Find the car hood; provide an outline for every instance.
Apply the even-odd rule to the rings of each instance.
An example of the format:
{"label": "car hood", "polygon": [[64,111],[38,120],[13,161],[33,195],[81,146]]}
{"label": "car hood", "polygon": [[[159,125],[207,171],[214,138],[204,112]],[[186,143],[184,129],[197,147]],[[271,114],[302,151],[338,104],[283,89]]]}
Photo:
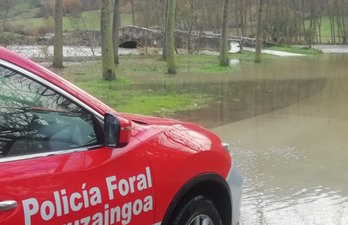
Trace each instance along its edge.
{"label": "car hood", "polygon": [[129,114],[121,114],[122,117],[131,121],[131,136],[139,140],[142,144],[142,149],[147,152],[150,160],[154,166],[159,165],[159,170],[164,167],[168,167],[169,164],[174,165],[173,170],[177,171],[177,167],[184,168],[186,164],[196,165],[195,168],[201,167],[205,169],[207,173],[215,172],[226,178],[231,164],[231,159],[229,154],[222,146],[220,138],[210,131],[198,125],[173,119],[168,119],[137,115]]}
{"label": "car hood", "polygon": [[149,116],[137,115],[138,114],[121,113],[121,116],[124,117],[124,118],[139,124],[146,125],[173,125],[182,123],[182,122],[177,120],[165,118],[161,118]]}
{"label": "car hood", "polygon": [[[131,121],[132,121],[132,136],[142,141],[146,141],[155,137],[160,138],[170,139],[172,143],[180,144],[195,150],[210,150],[213,144],[213,143],[221,146],[221,141],[215,134],[204,128],[198,125],[177,120],[172,119],[158,118],[149,116],[145,116],[132,114],[122,113],[121,116]],[[164,142],[160,142],[163,144]]]}

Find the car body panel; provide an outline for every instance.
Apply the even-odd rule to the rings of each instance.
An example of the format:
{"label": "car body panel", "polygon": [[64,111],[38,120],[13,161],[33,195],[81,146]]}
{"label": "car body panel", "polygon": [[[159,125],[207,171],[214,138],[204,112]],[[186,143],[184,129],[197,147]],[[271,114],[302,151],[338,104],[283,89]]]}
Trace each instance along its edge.
{"label": "car body panel", "polygon": [[[18,201],[18,208],[5,212],[0,212],[0,224],[5,225],[22,224],[26,225],[47,223],[52,224],[74,224],[76,220],[80,220],[81,225],[84,218],[89,217],[91,223],[101,216],[105,221],[107,213],[111,220],[110,213],[112,208],[118,207],[122,210],[127,210],[129,202],[139,204],[144,208],[144,199],[146,199],[148,209],[140,211],[141,216],[131,215],[121,212],[121,222],[135,224],[152,224],[155,206],[154,197],[154,187],[152,183],[152,176],[148,159],[140,142],[133,138],[130,144],[121,150],[103,147],[88,151],[49,157],[15,161],[6,163],[0,163],[0,185],[2,189],[0,196],[0,200],[9,199]],[[134,188],[132,192],[130,182],[128,194],[124,196],[120,195],[126,191],[115,190],[111,187],[122,180],[128,180],[135,176]],[[147,183],[142,190],[138,191],[136,177],[142,174],[145,175]],[[47,220],[42,218],[45,202],[53,205],[53,214],[46,216]],[[38,212],[29,209],[34,207],[36,200],[39,206]],[[74,212],[72,205],[74,204],[82,208]],[[68,207],[64,207],[64,195],[68,200]],[[109,195],[110,191],[114,193],[113,200]],[[74,192],[77,199],[72,200]],[[47,205],[46,212],[51,212]]]}
{"label": "car body panel", "polygon": [[[117,112],[90,95],[64,79],[31,61],[0,47],[0,65],[2,60],[17,66],[39,78],[45,80],[61,91],[67,93],[91,108],[100,120],[107,113],[116,115],[124,126],[131,128],[130,141],[125,147],[117,148],[100,147],[60,155],[39,157],[10,161],[0,161],[0,186],[3,187],[0,196],[0,201],[15,200],[19,203],[17,208],[0,213],[0,224],[8,225],[13,224],[40,224],[44,222],[51,224],[68,224],[85,217],[102,213],[103,221],[113,206],[133,204],[140,199],[143,205],[146,197],[151,196],[152,204],[152,209],[134,216],[128,221],[127,216],[123,224],[151,225],[162,221],[169,206],[184,184],[201,175],[208,174],[214,174],[220,177],[230,184],[230,193],[240,194],[241,180],[229,177],[232,161],[230,155],[223,147],[220,140],[216,135],[200,126],[171,119],[165,119]],[[81,209],[76,212],[71,211],[65,215],[58,216],[57,198],[64,202],[63,196],[78,193],[82,196],[83,191],[94,187],[100,190],[101,203]],[[134,177],[145,174],[148,188],[110,200],[106,178],[116,176],[116,180]],[[24,223],[26,218],[22,207],[26,206],[29,211],[33,209],[28,206],[28,198],[39,203],[38,213],[30,217],[32,223]],[[50,201],[54,203],[55,214],[46,222],[39,214],[49,212],[50,203],[46,202],[46,210],[40,208],[45,201]],[[238,201],[232,206],[239,207]],[[239,214],[233,221],[238,221]],[[240,199],[239,195],[235,199]]]}

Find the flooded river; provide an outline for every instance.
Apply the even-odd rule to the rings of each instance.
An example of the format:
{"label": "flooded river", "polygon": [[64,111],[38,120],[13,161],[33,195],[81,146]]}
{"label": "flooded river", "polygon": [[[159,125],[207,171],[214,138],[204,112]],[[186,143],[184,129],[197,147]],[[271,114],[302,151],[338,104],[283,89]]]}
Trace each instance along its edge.
{"label": "flooded river", "polygon": [[[241,63],[232,75],[193,74],[185,77],[176,76],[175,91],[202,91],[214,97],[214,102],[200,109],[176,113],[173,117],[202,124],[217,133],[224,141],[229,143],[233,156],[244,178],[241,225],[348,225],[348,55],[333,54],[316,57],[297,57],[266,61],[259,65]],[[142,88],[161,89],[174,88],[166,85],[166,81],[160,83],[147,78],[139,81]]]}
{"label": "flooded river", "polygon": [[[202,124],[217,133],[225,142],[229,143],[234,158],[244,178],[244,184],[241,211],[241,225],[348,225],[348,55],[324,55],[317,57],[296,57],[267,60],[260,65],[240,63],[237,67],[237,71],[231,75],[221,74],[195,74],[182,77],[178,76],[175,89],[179,91],[202,91],[214,97],[215,101],[203,108],[174,114],[175,118]],[[168,89],[165,83],[156,85],[150,79],[141,83],[148,82],[152,89]]]}
{"label": "flooded river", "polygon": [[[230,143],[234,158],[244,177],[241,225],[270,224],[282,225],[286,224],[307,225],[319,224],[332,225],[348,225],[348,56],[340,55],[324,56],[320,59],[285,59],[278,62],[266,63],[255,68],[242,68],[239,75],[244,76],[227,88],[218,108],[210,109],[215,113],[210,115],[215,122],[206,122],[225,141]],[[253,78],[255,83],[242,91],[234,92],[237,87],[238,82],[245,82]],[[239,107],[242,115],[238,115],[238,110],[232,107]]]}

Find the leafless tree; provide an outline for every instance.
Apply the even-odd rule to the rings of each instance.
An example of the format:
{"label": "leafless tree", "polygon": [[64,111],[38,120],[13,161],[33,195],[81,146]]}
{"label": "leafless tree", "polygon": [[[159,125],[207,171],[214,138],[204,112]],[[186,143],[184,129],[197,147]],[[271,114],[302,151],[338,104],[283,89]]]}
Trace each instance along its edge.
{"label": "leafless tree", "polygon": [[134,26],[136,25],[135,14],[135,9],[134,0],[130,0],[131,7],[132,13],[132,22]]}
{"label": "leafless tree", "polygon": [[119,0],[114,0],[114,4],[113,21],[113,39],[114,57],[114,61],[116,65],[119,64],[119,58],[118,47],[120,43],[119,38],[119,32],[121,25],[120,5],[120,4]]}
{"label": "leafless tree", "polygon": [[53,65],[54,67],[61,68],[63,67],[63,17],[62,4],[62,0],[55,0],[55,14],[54,18],[55,22],[55,27],[54,46]]}
{"label": "leafless tree", "polygon": [[[88,46],[92,52],[92,56],[95,56],[97,48],[100,46],[100,36],[98,32],[92,29],[92,25],[87,22],[86,18],[82,15],[78,17],[70,16],[68,17],[71,25],[74,31],[74,44],[78,47],[79,47],[80,51],[84,51],[83,50],[82,46]],[[85,54],[88,55],[88,53]]]}
{"label": "leafless tree", "polygon": [[258,12],[257,27],[256,42],[256,46],[255,61],[256,63],[260,63],[261,62],[261,58],[262,40],[262,25],[263,7],[263,0],[258,0]]}
{"label": "leafless tree", "polygon": [[228,31],[229,26],[228,22],[229,14],[229,4],[230,0],[224,0],[223,12],[222,21],[221,35],[220,46],[220,57],[219,55],[220,61],[220,65],[223,66],[228,66],[229,64],[228,54],[229,46],[229,29]]}
{"label": "leafless tree", "polygon": [[1,0],[0,3],[0,11],[3,15],[3,24],[2,22],[3,28],[5,28],[7,23],[9,12],[14,3],[14,1],[10,0]]}
{"label": "leafless tree", "polygon": [[103,78],[106,80],[113,80],[116,78],[114,60],[113,46],[112,35],[112,0],[101,0],[101,36],[102,54],[102,58]]}
{"label": "leafless tree", "polygon": [[167,58],[166,56],[167,64],[167,68],[168,74],[176,74],[176,67],[175,46],[175,16],[176,0],[168,0],[168,18],[166,19],[167,23],[166,28],[167,26],[166,39],[166,48]]}

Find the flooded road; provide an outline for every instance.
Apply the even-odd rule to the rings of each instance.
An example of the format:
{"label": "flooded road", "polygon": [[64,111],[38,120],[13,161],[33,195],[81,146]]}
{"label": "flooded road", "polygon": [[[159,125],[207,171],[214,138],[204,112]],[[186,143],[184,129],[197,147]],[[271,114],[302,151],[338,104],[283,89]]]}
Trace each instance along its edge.
{"label": "flooded road", "polygon": [[[241,225],[266,224],[288,224],[305,225],[309,224],[342,225],[348,224],[348,56],[340,55],[330,55],[323,59],[313,60],[308,58],[306,62],[287,59],[277,64],[269,63],[257,68],[251,68],[243,69],[246,74],[251,73],[262,74],[262,78],[256,78],[261,84],[266,80],[274,84],[273,90],[277,90],[277,95],[255,95],[254,101],[251,96],[247,101],[244,115],[248,115],[244,119],[231,123],[227,122],[234,119],[218,116],[223,119],[222,126],[216,122],[217,127],[213,129],[225,142],[229,142],[233,155],[244,178]],[[297,80],[297,86],[290,87],[281,85],[283,80]],[[222,100],[221,105],[233,104],[233,97]],[[223,110],[219,114],[227,115],[233,117]],[[265,98],[260,105],[257,98]],[[259,108],[268,107],[263,113]],[[247,95],[253,89],[249,89]],[[214,127],[214,123],[208,125]]]}

